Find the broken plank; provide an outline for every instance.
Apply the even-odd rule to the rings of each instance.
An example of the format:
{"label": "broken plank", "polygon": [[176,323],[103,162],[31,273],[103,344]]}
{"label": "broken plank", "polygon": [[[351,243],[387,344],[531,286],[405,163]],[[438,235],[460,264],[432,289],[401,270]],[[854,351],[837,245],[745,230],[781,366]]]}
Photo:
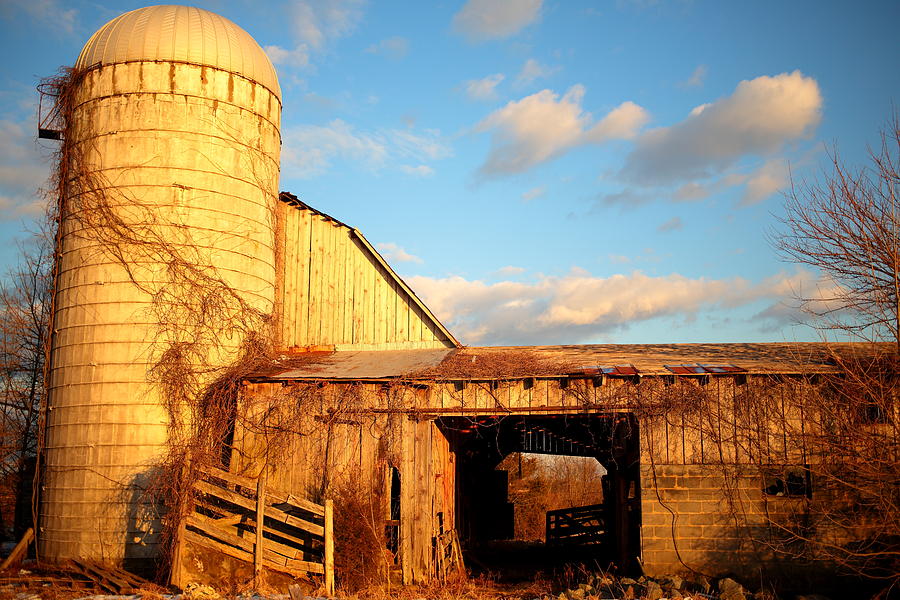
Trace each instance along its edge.
{"label": "broken plank", "polygon": [[[288,504],[305,511],[310,512],[319,516],[324,516],[324,507],[317,504],[290,494],[283,493],[271,488],[267,488],[266,494],[271,498],[271,504]],[[206,467],[200,470],[209,476],[224,480],[230,483],[244,488],[250,492],[255,493],[256,489],[256,480],[238,475],[213,467]]]}
{"label": "broken plank", "polygon": [[[237,530],[226,529],[219,526],[212,520],[197,514],[188,515],[186,524],[224,542],[237,546],[252,552],[255,545],[254,539],[242,537]],[[266,552],[271,551],[287,559],[294,559],[303,554],[302,550],[267,539],[264,543]]]}
{"label": "broken plank", "polygon": [[[248,563],[252,563],[252,553],[228,545],[209,538],[192,531],[188,530],[185,533],[186,540],[197,545],[219,551],[229,556]],[[321,564],[298,560],[286,560],[284,564],[274,564],[266,561],[266,567],[296,576],[306,573],[322,574],[325,570]]]}
{"label": "broken plank", "polygon": [[30,543],[34,540],[34,532],[33,528],[28,528],[25,532],[20,540],[13,549],[9,556],[0,565],[0,571],[4,570],[21,560],[24,556]]}
{"label": "broken plank", "polygon": [[[223,489],[204,481],[198,481],[194,485],[198,491],[221,499],[241,507],[249,511],[255,511],[256,505],[255,501],[230,490]],[[297,528],[318,536],[324,535],[324,527],[306,521],[268,505],[265,509],[265,517]]]}

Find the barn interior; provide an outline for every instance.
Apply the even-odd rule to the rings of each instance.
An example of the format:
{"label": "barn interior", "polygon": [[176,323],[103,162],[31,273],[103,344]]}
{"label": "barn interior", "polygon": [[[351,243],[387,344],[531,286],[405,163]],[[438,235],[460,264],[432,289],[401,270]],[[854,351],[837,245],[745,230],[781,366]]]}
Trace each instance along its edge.
{"label": "barn interior", "polygon": [[[628,557],[637,555],[640,538],[639,455],[637,422],[630,414],[546,414],[491,414],[442,417],[435,422],[446,437],[456,457],[457,500],[455,522],[470,567],[505,579],[532,578],[541,570],[547,574],[578,564],[631,571],[637,566],[628,563]],[[516,507],[509,497],[509,471],[496,468],[513,453],[554,456],[584,457],[596,460],[605,470],[602,480],[602,503],[583,506],[558,506],[546,513],[546,529],[543,541],[516,539],[514,528]]]}

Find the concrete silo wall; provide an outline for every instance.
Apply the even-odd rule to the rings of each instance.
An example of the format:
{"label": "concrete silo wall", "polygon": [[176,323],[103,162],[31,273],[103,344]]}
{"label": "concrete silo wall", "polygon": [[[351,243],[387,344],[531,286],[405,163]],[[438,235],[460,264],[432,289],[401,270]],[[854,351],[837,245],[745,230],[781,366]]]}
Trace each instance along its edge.
{"label": "concrete silo wall", "polygon": [[[149,372],[166,350],[180,344],[199,344],[197,372],[236,361],[246,337],[263,327],[274,306],[275,274],[274,206],[277,198],[280,140],[280,99],[269,87],[226,70],[182,62],[132,61],[93,67],[77,76],[66,142],[79,159],[71,176],[83,178],[63,202],[41,512],[41,556],[53,561],[79,556],[115,562],[153,557],[158,551],[159,525],[142,492],[170,441],[170,422],[159,387]],[[230,301],[209,315],[197,317],[211,285]]]}

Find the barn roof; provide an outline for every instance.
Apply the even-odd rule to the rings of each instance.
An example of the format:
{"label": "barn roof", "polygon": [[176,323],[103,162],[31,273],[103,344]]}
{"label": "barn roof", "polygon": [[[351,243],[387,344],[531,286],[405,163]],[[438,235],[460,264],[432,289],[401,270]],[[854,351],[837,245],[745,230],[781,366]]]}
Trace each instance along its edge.
{"label": "barn roof", "polygon": [[536,377],[585,376],[683,375],[720,374],[802,374],[833,372],[837,369],[835,357],[872,357],[881,347],[866,344],[764,343],[702,344],[617,344],[514,347],[471,347],[456,349],[321,352],[282,356],[278,364],[249,378],[256,380],[376,380],[403,377],[413,379],[475,379],[482,380]]}

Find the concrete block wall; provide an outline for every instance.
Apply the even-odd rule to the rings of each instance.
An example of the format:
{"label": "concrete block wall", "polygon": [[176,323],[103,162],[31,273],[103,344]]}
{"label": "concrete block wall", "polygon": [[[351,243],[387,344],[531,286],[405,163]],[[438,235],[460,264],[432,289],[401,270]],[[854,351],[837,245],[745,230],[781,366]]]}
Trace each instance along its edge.
{"label": "concrete block wall", "polygon": [[772,559],[772,551],[759,541],[764,540],[770,519],[803,509],[805,498],[764,496],[761,476],[753,466],[685,464],[643,464],[641,468],[642,558],[645,571],[649,574],[688,573],[694,571],[713,576],[730,573],[751,577],[763,561]]}

